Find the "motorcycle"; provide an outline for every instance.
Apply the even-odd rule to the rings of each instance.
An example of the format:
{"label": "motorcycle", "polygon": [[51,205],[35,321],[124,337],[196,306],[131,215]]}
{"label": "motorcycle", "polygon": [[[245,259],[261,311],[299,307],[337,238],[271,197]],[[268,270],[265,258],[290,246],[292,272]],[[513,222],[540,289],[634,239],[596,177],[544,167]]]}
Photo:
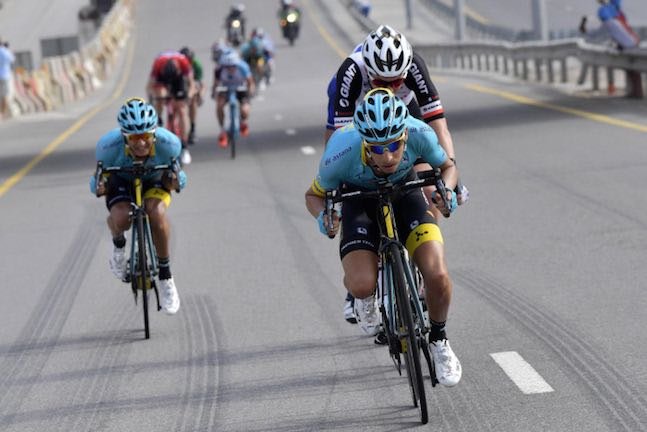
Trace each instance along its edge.
{"label": "motorcycle", "polygon": [[240,19],[234,17],[229,23],[227,30],[227,40],[230,45],[234,47],[237,47],[242,44],[244,38],[242,30],[242,23]]}
{"label": "motorcycle", "polygon": [[298,37],[300,21],[300,15],[298,11],[294,9],[289,9],[288,11],[283,13],[280,22],[280,26],[282,30],[282,34],[285,39],[288,39],[291,46],[294,45],[294,40]]}

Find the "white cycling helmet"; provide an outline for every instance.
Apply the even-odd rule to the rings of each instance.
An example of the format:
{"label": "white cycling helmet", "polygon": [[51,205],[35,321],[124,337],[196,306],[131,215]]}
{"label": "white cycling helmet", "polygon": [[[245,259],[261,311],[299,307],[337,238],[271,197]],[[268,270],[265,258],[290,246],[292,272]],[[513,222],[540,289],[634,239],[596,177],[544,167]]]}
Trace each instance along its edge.
{"label": "white cycling helmet", "polygon": [[412,48],[404,35],[387,25],[380,25],[378,29],[370,33],[363,43],[362,50],[363,59],[367,67],[368,74],[371,79],[382,78],[386,79],[395,78],[405,78],[408,70],[412,62],[413,54]]}
{"label": "white cycling helmet", "polygon": [[229,48],[224,50],[221,56],[219,61],[220,65],[225,66],[234,66],[238,64],[240,60],[240,57],[237,51],[234,49]]}

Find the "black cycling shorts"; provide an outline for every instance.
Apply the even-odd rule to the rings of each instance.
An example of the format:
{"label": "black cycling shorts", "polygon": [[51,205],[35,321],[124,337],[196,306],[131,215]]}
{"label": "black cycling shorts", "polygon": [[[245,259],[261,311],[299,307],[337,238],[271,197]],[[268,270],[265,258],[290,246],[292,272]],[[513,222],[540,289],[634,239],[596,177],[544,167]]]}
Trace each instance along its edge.
{"label": "black cycling shorts", "polygon": [[[246,102],[249,101],[249,91],[247,90],[243,90],[241,91],[236,91],[236,96],[238,100],[241,104]],[[218,95],[224,95],[226,101],[227,97],[227,93],[229,93],[225,90],[226,91],[220,91],[219,90]]]}
{"label": "black cycling shorts", "polygon": [[[134,194],[133,181],[122,177],[116,174],[111,174],[107,179],[106,188],[107,186],[106,205],[109,211],[115,204],[121,202],[130,202],[134,201]],[[158,198],[164,201],[168,206],[170,203],[171,192],[163,186],[162,177],[163,173],[159,172],[153,177],[143,181],[142,190],[143,198]]]}
{"label": "black cycling shorts", "polygon": [[170,97],[177,100],[183,100],[188,98],[188,84],[187,79],[183,76],[170,78],[166,78],[162,76],[157,82],[165,86],[168,90]]}
{"label": "black cycling shorts", "polygon": [[[342,202],[342,226],[340,246],[340,256],[343,260],[345,255],[352,251],[359,250],[369,250],[377,254],[379,250],[380,236],[377,218],[380,211],[377,199],[362,199]],[[443,241],[436,223],[435,219],[428,210],[428,203],[421,189],[413,189],[394,199],[393,206],[400,241],[404,244],[412,255],[418,245],[430,240]],[[362,189],[354,186],[346,185],[342,192],[348,192]],[[404,181],[408,181],[416,178],[416,174],[412,170]]]}

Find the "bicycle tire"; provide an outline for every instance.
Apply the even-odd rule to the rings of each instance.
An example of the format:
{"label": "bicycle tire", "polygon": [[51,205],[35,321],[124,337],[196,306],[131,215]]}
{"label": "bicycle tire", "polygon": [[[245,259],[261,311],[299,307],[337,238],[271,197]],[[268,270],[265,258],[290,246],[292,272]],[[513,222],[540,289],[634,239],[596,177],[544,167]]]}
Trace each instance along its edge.
{"label": "bicycle tire", "polygon": [[393,277],[395,286],[396,298],[396,310],[402,324],[405,328],[404,336],[406,340],[405,367],[413,397],[414,405],[418,407],[420,411],[422,424],[428,423],[428,413],[424,383],[420,358],[419,343],[418,338],[411,308],[411,301],[409,297],[412,294],[408,285],[406,278],[403,260],[401,252],[397,245],[390,245],[389,252],[393,267]]}
{"label": "bicycle tire", "polygon": [[141,290],[144,321],[145,340],[150,338],[150,329],[149,316],[148,299],[149,289],[147,288],[151,285],[150,276],[148,269],[147,255],[146,251],[147,245],[145,234],[144,217],[141,213],[137,216],[136,224],[137,254],[138,261],[136,271],[137,288]]}
{"label": "bicycle tire", "polygon": [[231,155],[231,159],[235,159],[236,153],[236,138],[238,134],[238,128],[237,124],[239,116],[239,107],[237,103],[230,103],[230,116],[229,138],[229,142]]}
{"label": "bicycle tire", "polygon": [[236,153],[236,141],[235,134],[234,134],[230,132],[229,136],[230,154],[231,159],[235,159]]}

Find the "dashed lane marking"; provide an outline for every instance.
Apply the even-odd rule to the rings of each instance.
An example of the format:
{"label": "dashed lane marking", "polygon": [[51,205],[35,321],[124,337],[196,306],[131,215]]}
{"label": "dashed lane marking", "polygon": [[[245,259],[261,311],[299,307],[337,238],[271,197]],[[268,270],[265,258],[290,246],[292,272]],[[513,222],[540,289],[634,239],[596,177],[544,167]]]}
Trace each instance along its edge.
{"label": "dashed lane marking", "polygon": [[525,361],[521,355],[514,351],[509,352],[503,352],[490,354],[495,361],[524,394],[531,394],[553,392],[554,390],[529,363]]}

